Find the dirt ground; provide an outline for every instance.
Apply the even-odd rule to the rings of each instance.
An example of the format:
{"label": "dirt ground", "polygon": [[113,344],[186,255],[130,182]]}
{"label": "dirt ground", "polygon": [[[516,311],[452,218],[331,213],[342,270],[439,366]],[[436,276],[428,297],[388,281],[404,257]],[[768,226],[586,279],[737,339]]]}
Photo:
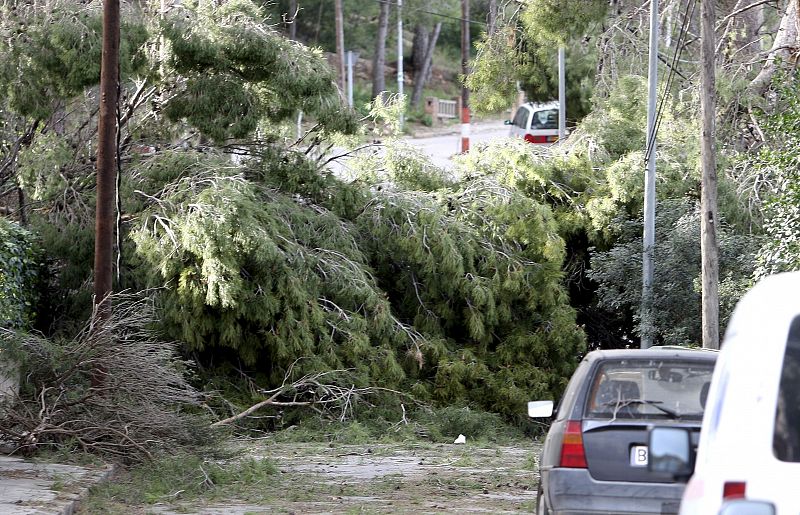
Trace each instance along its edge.
{"label": "dirt ground", "polygon": [[234,499],[198,504],[156,504],[143,509],[144,513],[174,514],[181,513],[226,514],[294,513],[301,514],[338,513],[510,513],[534,511],[538,479],[538,460],[540,445],[531,441],[522,441],[513,446],[425,444],[336,445],[305,443],[271,443],[266,442],[249,442],[246,454],[257,457],[267,457],[277,463],[280,471],[269,484],[264,484],[258,500]]}

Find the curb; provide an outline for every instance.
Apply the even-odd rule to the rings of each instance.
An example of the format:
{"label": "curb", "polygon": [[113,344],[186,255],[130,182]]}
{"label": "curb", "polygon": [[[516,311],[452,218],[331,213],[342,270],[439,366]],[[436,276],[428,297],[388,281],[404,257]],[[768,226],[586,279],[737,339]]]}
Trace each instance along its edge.
{"label": "curb", "polygon": [[79,492],[72,494],[73,499],[68,502],[66,506],[58,512],[61,515],[74,515],[80,507],[81,503],[85,500],[89,493],[90,488],[109,480],[119,469],[118,465],[113,464],[106,467],[105,470],[101,470],[97,476],[90,478],[92,479],[87,478],[87,482],[91,481],[91,484],[81,488]]}

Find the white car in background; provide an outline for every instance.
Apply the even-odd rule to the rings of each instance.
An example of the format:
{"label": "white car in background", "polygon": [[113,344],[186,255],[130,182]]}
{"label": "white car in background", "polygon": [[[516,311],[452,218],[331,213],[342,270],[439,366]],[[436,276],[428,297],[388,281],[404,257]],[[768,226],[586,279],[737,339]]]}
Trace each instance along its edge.
{"label": "white car in background", "polygon": [[528,142],[538,144],[552,144],[558,140],[558,127],[559,105],[557,101],[547,103],[527,103],[520,106],[517,110],[512,120],[506,120],[505,124],[510,126],[509,136],[523,138]]}
{"label": "white car in background", "polygon": [[761,281],[740,300],[729,323],[710,386],[696,457],[687,430],[671,427],[655,427],[651,429],[649,443],[649,469],[675,477],[690,477],[680,507],[680,515],[798,515],[800,511],[800,271],[770,276]]}

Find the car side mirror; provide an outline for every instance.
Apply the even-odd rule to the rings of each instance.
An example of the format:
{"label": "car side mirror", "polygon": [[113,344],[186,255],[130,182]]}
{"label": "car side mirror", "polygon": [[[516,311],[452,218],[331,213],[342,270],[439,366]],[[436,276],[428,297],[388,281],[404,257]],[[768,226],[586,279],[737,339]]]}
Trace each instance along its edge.
{"label": "car side mirror", "polygon": [[673,427],[654,427],[649,430],[648,453],[648,468],[651,472],[660,473],[678,480],[686,480],[692,475],[694,467],[694,452],[691,440],[691,433],[688,429]]}
{"label": "car side mirror", "polygon": [[770,503],[758,501],[741,500],[725,501],[718,515],[776,515],[775,507]]}
{"label": "car side mirror", "polygon": [[504,120],[504,125],[511,125],[512,123],[512,121],[510,120]]}
{"label": "car side mirror", "polygon": [[553,410],[554,404],[552,400],[548,400],[544,401],[532,401],[528,402],[528,416],[532,418],[549,418],[553,414]]}

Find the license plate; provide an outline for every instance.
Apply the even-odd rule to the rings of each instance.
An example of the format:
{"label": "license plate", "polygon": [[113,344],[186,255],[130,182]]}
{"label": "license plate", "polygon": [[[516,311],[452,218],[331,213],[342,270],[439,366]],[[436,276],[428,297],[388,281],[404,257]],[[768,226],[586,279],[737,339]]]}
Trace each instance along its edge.
{"label": "license plate", "polygon": [[648,446],[632,446],[630,454],[630,462],[631,466],[636,467],[646,467],[648,463]]}

